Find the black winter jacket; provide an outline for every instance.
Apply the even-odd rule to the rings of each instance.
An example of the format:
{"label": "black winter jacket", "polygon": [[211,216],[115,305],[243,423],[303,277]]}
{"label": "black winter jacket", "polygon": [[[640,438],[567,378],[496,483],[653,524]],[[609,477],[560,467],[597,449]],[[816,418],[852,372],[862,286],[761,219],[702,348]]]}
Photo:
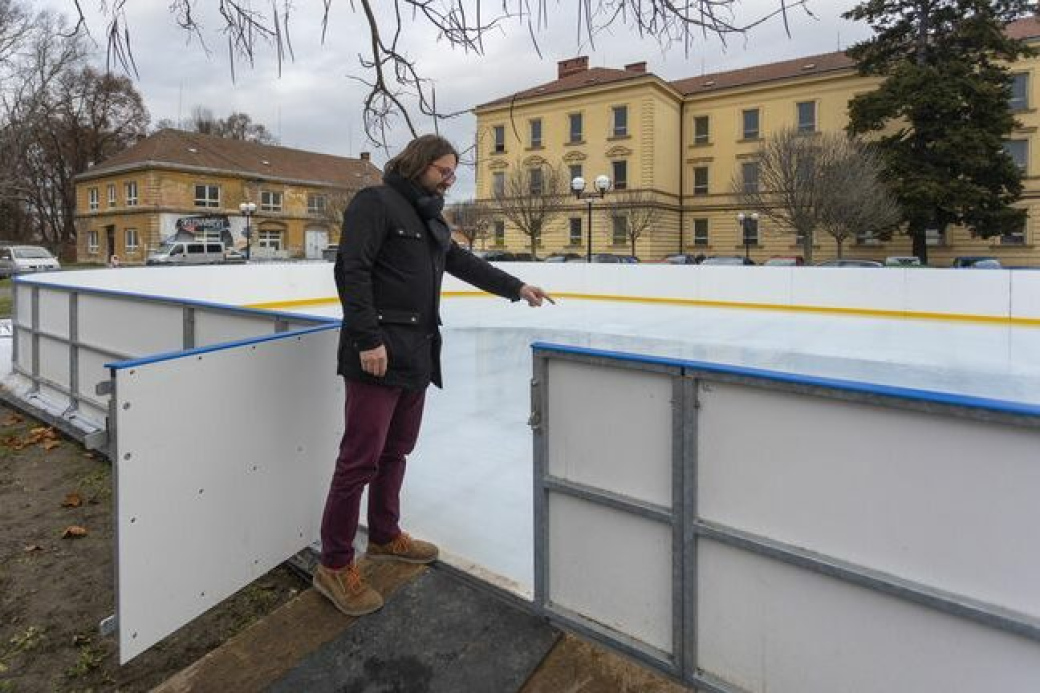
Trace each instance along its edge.
{"label": "black winter jacket", "polygon": [[[449,228],[440,213],[441,199],[434,200],[413,184],[391,174],[386,178],[390,184],[362,189],[346,209],[334,274],[344,316],[338,351],[338,372],[349,379],[414,390],[424,389],[431,382],[441,387],[439,309],[442,277],[444,270],[478,288],[517,301],[523,283],[452,242]],[[384,378],[376,378],[361,371],[359,352],[384,345],[388,353],[388,369]]]}

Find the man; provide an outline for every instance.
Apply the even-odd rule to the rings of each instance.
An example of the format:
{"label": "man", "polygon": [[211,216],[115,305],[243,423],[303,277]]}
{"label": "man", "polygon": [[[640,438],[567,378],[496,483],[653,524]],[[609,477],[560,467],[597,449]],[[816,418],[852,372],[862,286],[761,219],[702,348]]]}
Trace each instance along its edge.
{"label": "man", "polygon": [[345,428],[322,520],[322,556],[313,578],[314,587],[346,615],[359,616],[381,608],[383,598],[363,581],[355,562],[353,542],[358,526],[362,491],[368,485],[368,559],[428,563],[439,557],[436,545],[411,538],[399,528],[399,495],[405,471],[405,456],[412,451],[420,429],[425,391],[430,382],[441,387],[440,354],[441,348],[439,304],[442,277],[444,270],[488,292],[537,307],[550,298],[541,288],[529,286],[454,244],[442,213],[445,194],[455,179],[458,154],[449,142],[437,135],[424,135],[414,140],[385,166],[384,184],[359,191],[346,210],[334,273],[344,314],[338,354],[338,371],[346,380]]}

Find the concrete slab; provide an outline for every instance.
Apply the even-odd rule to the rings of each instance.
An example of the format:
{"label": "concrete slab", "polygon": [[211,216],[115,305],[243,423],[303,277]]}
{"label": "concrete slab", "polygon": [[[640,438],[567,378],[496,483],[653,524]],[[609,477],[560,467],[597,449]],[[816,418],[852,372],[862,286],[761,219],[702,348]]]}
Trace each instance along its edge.
{"label": "concrete slab", "polygon": [[304,690],[313,693],[381,693],[388,690],[421,693],[458,693],[462,691],[484,691],[506,693],[519,690],[555,644],[560,633],[541,619],[487,592],[470,586],[441,571],[427,571],[403,587],[381,611],[358,621],[305,659],[287,675],[265,690],[271,693],[293,693]]}

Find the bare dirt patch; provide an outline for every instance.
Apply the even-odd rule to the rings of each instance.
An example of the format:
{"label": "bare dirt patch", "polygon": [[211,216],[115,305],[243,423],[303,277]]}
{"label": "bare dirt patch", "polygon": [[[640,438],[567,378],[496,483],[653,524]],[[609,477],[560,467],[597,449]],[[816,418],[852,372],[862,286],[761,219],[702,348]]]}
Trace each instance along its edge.
{"label": "bare dirt patch", "polygon": [[0,405],[0,689],[0,693],[117,691],[146,691],[176,673],[297,594],[307,585],[289,569],[280,566],[126,665],[119,668],[115,639],[98,635],[98,623],[115,612],[112,471],[108,462],[32,419]]}

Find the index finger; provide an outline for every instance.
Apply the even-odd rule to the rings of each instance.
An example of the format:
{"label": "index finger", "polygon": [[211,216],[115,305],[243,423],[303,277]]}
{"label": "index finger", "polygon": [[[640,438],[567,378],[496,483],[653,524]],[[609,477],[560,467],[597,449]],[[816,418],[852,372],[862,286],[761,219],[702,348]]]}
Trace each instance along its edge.
{"label": "index finger", "polygon": [[554,300],[549,294],[545,293],[544,292],[543,296],[550,304],[555,305],[556,305],[555,301]]}

